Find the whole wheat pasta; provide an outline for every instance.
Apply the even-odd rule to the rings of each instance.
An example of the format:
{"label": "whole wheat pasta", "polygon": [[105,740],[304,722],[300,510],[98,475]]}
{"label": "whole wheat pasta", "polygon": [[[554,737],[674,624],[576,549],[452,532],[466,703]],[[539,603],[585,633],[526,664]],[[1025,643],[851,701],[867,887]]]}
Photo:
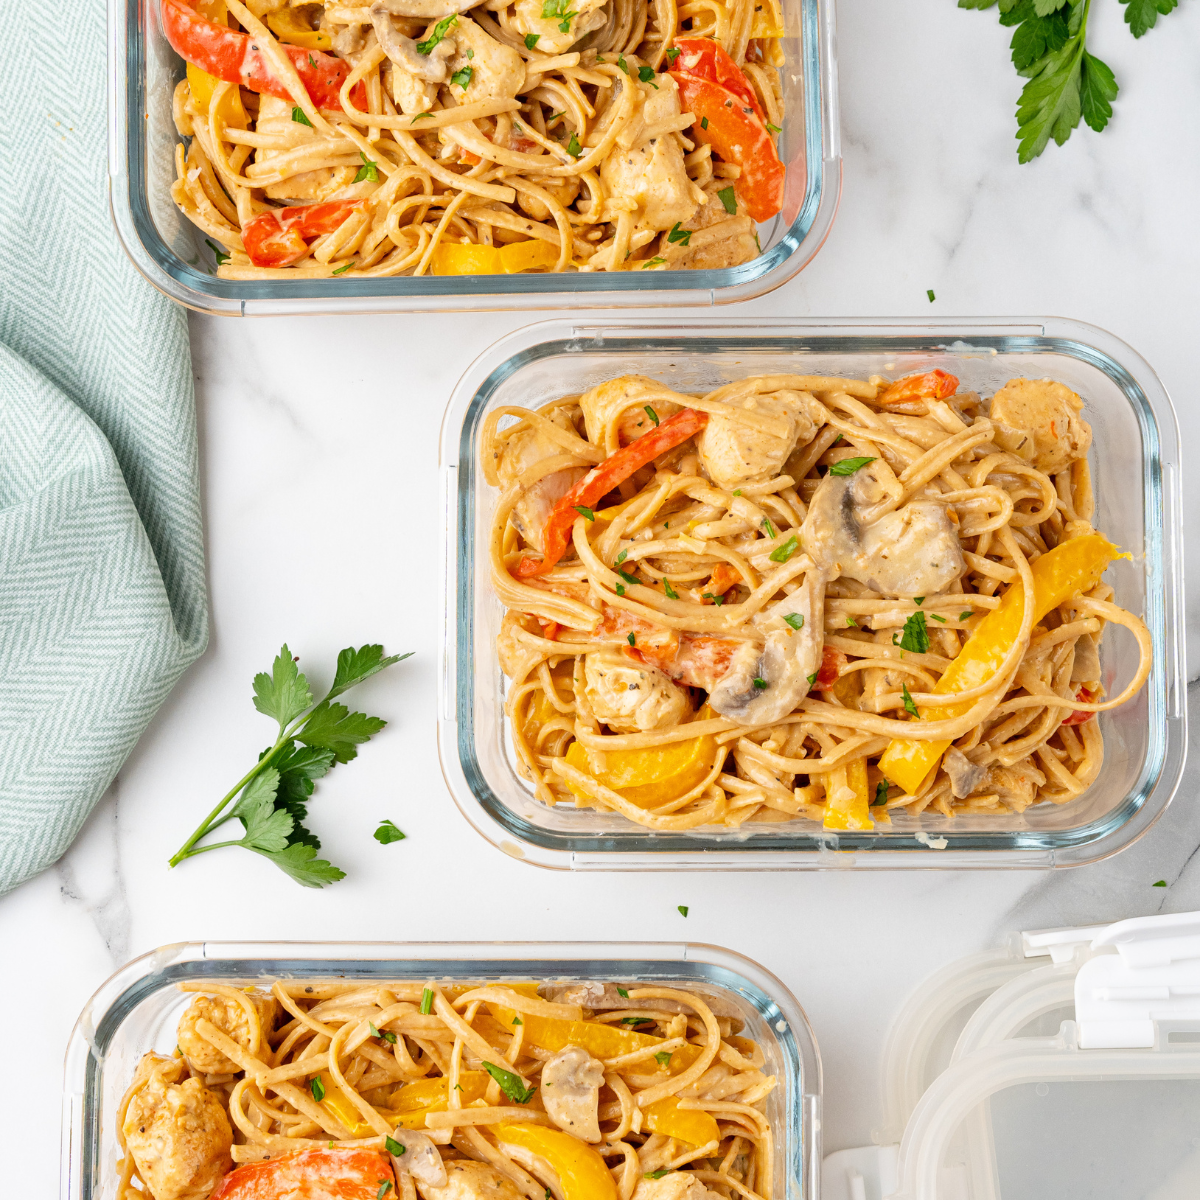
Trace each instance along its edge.
{"label": "whole wheat pasta", "polygon": [[[1079,514],[1094,511],[1082,399],[1058,382],[1016,379],[985,401],[942,371],[891,382],[780,374],[737,380],[705,395],[683,395],[645,376],[622,376],[534,411],[509,406],[488,415],[480,440],[483,475],[497,490],[489,549],[493,589],[506,608],[498,645],[513,752],[540,801],[610,811],[648,828],[667,831],[759,821],[817,821],[832,829],[871,829],[894,809],[1010,812],[1083,795],[1103,764],[1103,739],[1094,715],[1130,700],[1148,677],[1154,649],[1141,618],[1114,604],[1100,574],[1117,553]],[[1109,625],[1124,626],[1138,647],[1138,668],[1117,687],[1101,665],[1100,644]],[[1068,583],[1042,611],[1022,602],[1057,570]]]}
{"label": "whole wheat pasta", "polygon": [[[775,1165],[768,1099],[776,1085],[762,1047],[742,1036],[739,1012],[725,998],[680,987],[640,986],[638,982],[370,982],[289,979],[242,987],[213,980],[189,982],[180,989],[197,994],[179,1021],[175,1053],[145,1054],[116,1113],[121,1150],[117,1200],[285,1195],[302,1180],[311,1189],[337,1186],[337,1194],[436,1200],[462,1193],[499,1200],[654,1200],[677,1200],[686,1187],[667,1173],[716,1174],[726,1192],[771,1200]],[[434,1043],[451,1048],[447,1056],[428,1052]]]}

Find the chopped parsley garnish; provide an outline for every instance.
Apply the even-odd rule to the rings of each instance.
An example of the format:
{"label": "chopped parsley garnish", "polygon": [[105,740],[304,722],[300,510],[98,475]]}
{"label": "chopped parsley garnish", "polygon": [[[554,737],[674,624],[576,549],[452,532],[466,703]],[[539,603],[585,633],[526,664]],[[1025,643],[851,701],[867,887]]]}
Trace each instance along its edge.
{"label": "chopped parsley garnish", "polygon": [[743,493],[742,489],[738,489],[734,491],[733,490],[732,495],[736,497],[742,497]]}
{"label": "chopped parsley garnish", "polygon": [[511,1024],[515,1026],[519,1026],[523,1025],[523,1021],[518,1017],[514,1017]]}
{"label": "chopped parsley garnish", "polygon": [[428,1015],[432,1012],[434,1000],[434,994],[431,988],[425,988],[422,993],[422,997],[419,1010],[422,1015]]}
{"label": "chopped parsley garnish", "polygon": [[943,617],[937,614],[929,614],[930,618],[941,623],[946,623],[946,618]]}
{"label": "chopped parsley garnish", "polygon": [[314,128],[311,121],[300,106],[293,106],[291,113],[291,121],[302,124],[310,128]]}
{"label": "chopped parsley garnish", "polygon": [[206,238],[205,242],[213,252],[218,266],[222,266],[230,261],[230,254],[221,250],[212,240]]}
{"label": "chopped parsley garnish", "polygon": [[326,1093],[324,1085],[319,1076],[313,1078],[310,1083],[310,1090],[313,1097],[318,1103],[323,1101]]}
{"label": "chopped parsley garnish", "polygon": [[936,298],[933,289],[927,289],[927,292],[926,292],[929,302],[934,302]]}
{"label": "chopped parsley garnish", "polygon": [[958,620],[961,622],[968,620],[973,614],[973,610],[965,610],[960,613]]}
{"label": "chopped parsley garnish", "polygon": [[702,129],[707,130],[709,122],[707,117],[702,117],[700,124]]}
{"label": "chopped parsley garnish", "polygon": [[417,53],[427,57],[437,45],[443,40],[450,28],[458,23],[458,18],[455,13],[438,22],[429,38],[416,44]]}
{"label": "chopped parsley garnish", "polygon": [[627,639],[629,646],[636,646],[636,636],[632,631],[627,635]]}
{"label": "chopped parsley garnish", "polygon": [[474,71],[473,67],[469,66],[465,66],[451,75],[451,83],[458,86],[464,90],[468,87],[472,80]]}
{"label": "chopped parsley garnish", "polygon": [[385,1147],[389,1153],[397,1157],[403,1156],[407,1151],[407,1147],[390,1136],[385,1136]]}
{"label": "chopped parsley garnish", "polygon": [[485,1061],[482,1066],[500,1087],[502,1092],[511,1100],[519,1104],[527,1104],[534,1094],[537,1087],[527,1087],[519,1076],[500,1067],[495,1064]]}
{"label": "chopped parsley garnish", "polygon": [[918,611],[907,618],[904,624],[899,644],[903,650],[920,653],[927,653],[930,647],[930,642],[924,612]]}
{"label": "chopped parsley garnish", "polygon": [[645,405],[644,410],[653,422],[656,427],[660,424],[660,420],[655,411],[650,405]]}
{"label": "chopped parsley garnish", "polygon": [[474,57],[474,49],[468,48],[466,52],[466,56],[468,60],[472,60]]}
{"label": "chopped parsley garnish", "polygon": [[672,587],[668,579],[664,578],[663,583],[665,595],[670,599],[677,600],[678,596]]}
{"label": "chopped parsley garnish", "polygon": [[847,627],[856,629],[858,628],[853,618],[848,616],[846,619],[846,623]]}
{"label": "chopped parsley garnish", "polygon": [[639,68],[638,75],[639,80],[644,83],[648,83],[658,91],[658,85],[653,82],[655,75],[653,68],[647,65],[644,65]]}
{"label": "chopped parsley garnish", "polygon": [[781,132],[781,128],[768,121],[765,124],[768,131],[774,134],[777,134]]}
{"label": "chopped parsley garnish", "polygon": [[843,459],[832,465],[829,469],[829,474],[836,476],[850,476],[871,462],[875,461],[875,457],[853,457]]}
{"label": "chopped parsley garnish", "polygon": [[332,272],[332,275],[337,276],[345,273],[356,265],[355,260],[350,260]]}
{"label": "chopped parsley garnish", "polygon": [[624,596],[626,591],[624,585],[620,583],[616,583],[616,594],[619,596]]}
{"label": "chopped parsley garnish", "polygon": [[635,585],[640,582],[636,576],[624,570],[619,570],[618,573],[625,582],[631,585]]}
{"label": "chopped parsley garnish", "polygon": [[310,67],[316,69],[317,65],[311,53],[308,56],[308,60]]}
{"label": "chopped parsley garnish", "polygon": [[372,1023],[369,1022],[370,1031],[373,1036],[382,1040],[388,1044],[393,1045],[397,1042],[397,1035],[393,1032],[385,1030],[381,1031]]}
{"label": "chopped parsley garnish", "polygon": [[777,536],[777,534],[769,518],[763,517],[762,524],[766,530],[769,537],[773,539]]}
{"label": "chopped parsley garnish", "polygon": [[1167,884],[1165,880],[1160,880],[1151,885],[1154,887],[1167,887]]}
{"label": "chopped parsley garnish", "polygon": [[874,799],[871,805],[878,806],[886,804],[888,797],[889,786],[886,780],[880,780],[877,784]]}
{"label": "chopped parsley garnish", "polygon": [[652,1172],[644,1173],[644,1178],[651,1180],[658,1180],[673,1172],[673,1169],[667,1168],[662,1168]]}
{"label": "chopped parsley garnish", "polygon": [[393,1184],[391,1180],[386,1180],[381,1183],[376,1196],[376,1200],[383,1200],[389,1191],[393,1188]]}
{"label": "chopped parsley garnish", "polygon": [[537,43],[540,39],[540,35],[535,33],[530,33],[525,35],[524,42],[527,49],[531,51],[535,49]]}
{"label": "chopped parsley garnish", "polygon": [[804,624],[804,619],[803,615],[796,613],[784,614],[782,619],[795,630],[801,629]]}
{"label": "chopped parsley garnish", "polygon": [[689,910],[688,906],[684,905],[678,905],[677,910],[685,919],[688,915]]}
{"label": "chopped parsley garnish", "polygon": [[381,844],[390,844],[401,840],[405,840],[406,836],[391,820],[385,819],[379,825],[372,836]]}
{"label": "chopped parsley garnish", "polygon": [[669,1063],[672,1056],[672,1052],[662,1051],[654,1055],[655,1061],[661,1066],[667,1066]]}
{"label": "chopped parsley garnish", "polygon": [[572,131],[569,138],[566,149],[571,156],[577,159],[581,156],[582,148],[575,131]]}
{"label": "chopped parsley garnish", "polygon": [[735,190],[732,184],[716,192],[728,215],[735,215],[737,210],[737,205],[735,195]]}
{"label": "chopped parsley garnish", "polygon": [[628,67],[625,59],[623,55],[620,55],[617,64],[620,70],[628,76]]}
{"label": "chopped parsley garnish", "polygon": [[627,990],[619,986],[615,989],[622,998],[629,998],[629,994]]}
{"label": "chopped parsley garnish", "polygon": [[673,65],[681,52],[677,47],[672,47],[666,50],[666,56],[670,63]]}
{"label": "chopped parsley garnish", "polygon": [[915,718],[919,718],[919,713],[915,704],[907,688],[906,684],[902,684],[903,704],[905,711]]}
{"label": "chopped parsley garnish", "polygon": [[432,112],[428,111],[414,115],[412,119],[414,123],[419,120],[424,119],[431,119],[433,116]]}
{"label": "chopped parsley garnish", "polygon": [[627,550],[622,550],[615,559],[615,565],[619,566],[621,564],[627,559]]}
{"label": "chopped parsley garnish", "polygon": [[702,593],[702,598],[709,599],[717,606],[721,606],[724,602],[725,596],[709,592]]}
{"label": "chopped parsley garnish", "polygon": [[807,676],[807,680],[810,688],[814,685],[817,678],[817,671]]}
{"label": "chopped parsley garnish", "polygon": [[914,604],[918,607],[922,607],[925,597],[924,595],[920,596],[914,597]]}
{"label": "chopped parsley garnish", "polygon": [[355,183],[366,181],[374,182],[378,182],[378,167],[376,162],[368,159],[360,149],[359,154],[363,164],[359,169],[353,181]]}
{"label": "chopped parsley garnish", "polygon": [[569,32],[571,19],[578,15],[574,10],[568,10],[569,0],[544,0],[542,8],[542,19],[558,19],[560,32],[565,33]]}
{"label": "chopped parsley garnish", "polygon": [[799,542],[794,534],[782,545],[778,547],[770,553],[769,558],[772,561],[778,563],[786,563],[799,547]]}
{"label": "chopped parsley garnish", "polygon": [[619,1022],[623,1025],[636,1025],[652,1023],[652,1019],[650,1018],[633,1016],[624,1018]]}
{"label": "chopped parsley garnish", "polygon": [[573,508],[576,511],[587,520],[591,522],[595,522],[595,515],[593,510],[587,506],[577,505]]}
{"label": "chopped parsley garnish", "polygon": [[644,269],[655,266],[664,264],[666,260],[660,256],[656,256],[642,264],[640,269]]}
{"label": "chopped parsley garnish", "polygon": [[688,230],[682,230],[680,227],[680,222],[677,221],[668,233],[668,243],[681,243],[685,248],[689,244],[692,231]]}
{"label": "chopped parsley garnish", "polygon": [[835,447],[840,444],[843,440],[843,435],[839,432],[837,436],[831,444],[831,448]]}
{"label": "chopped parsley garnish", "polygon": [[756,676],[753,680],[753,685],[755,689],[760,690],[766,689],[768,685],[766,680]]}
{"label": "chopped parsley garnish", "polygon": [[461,1084],[455,1084],[452,1090],[464,1091]]}

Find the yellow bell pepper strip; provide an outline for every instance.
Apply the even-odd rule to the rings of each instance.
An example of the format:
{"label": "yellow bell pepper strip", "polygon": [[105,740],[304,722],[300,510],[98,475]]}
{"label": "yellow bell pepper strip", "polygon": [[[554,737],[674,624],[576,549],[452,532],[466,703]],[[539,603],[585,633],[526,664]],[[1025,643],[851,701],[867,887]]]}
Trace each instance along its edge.
{"label": "yellow bell pepper strip", "polygon": [[576,1137],[558,1130],[523,1122],[501,1123],[493,1127],[498,1141],[502,1147],[507,1144],[522,1148],[544,1159],[559,1178],[565,1200],[617,1200],[616,1184],[604,1160],[596,1150]]}
{"label": "yellow bell pepper strip", "polygon": [[[426,1127],[425,1117],[430,1113],[448,1111],[448,1079],[444,1076],[433,1079],[419,1080],[408,1084],[393,1095],[389,1111],[383,1114],[402,1128],[421,1129]],[[458,1079],[462,1090],[458,1097],[464,1107],[485,1096],[489,1075],[481,1071],[462,1071]],[[345,1121],[339,1114],[337,1119]]]}
{"label": "yellow bell pepper strip", "polygon": [[309,27],[294,9],[287,8],[266,16],[266,24],[281,42],[313,50],[332,50],[332,40],[327,33]]}
{"label": "yellow bell pepper strip", "polygon": [[[213,93],[221,80],[189,62],[186,69],[188,83],[194,106],[201,112],[207,112]],[[234,86],[227,93],[218,112],[228,127],[245,129],[248,123],[238,88]],[[228,18],[225,0],[198,0],[193,7],[205,18],[217,24],[228,25]]]}
{"label": "yellow bell pepper strip", "polygon": [[703,1146],[720,1140],[719,1126],[711,1114],[704,1111],[680,1109],[678,1097],[668,1096],[649,1105],[645,1111],[646,1127],[652,1132],[679,1139],[695,1147]]}
{"label": "yellow bell pepper strip", "polygon": [[[957,692],[977,688],[993,678],[1013,645],[1023,621],[1023,588],[1019,581],[1009,586],[999,605],[982,619],[960,652],[935,685],[935,692]],[[1097,584],[1108,565],[1119,556],[1117,548],[1097,533],[1065,541],[1030,564],[1034,587],[1034,624],[1076,592],[1089,590]],[[877,764],[885,777],[913,795],[952,743],[948,740],[935,742],[894,739]],[[920,710],[922,719],[945,720],[961,715],[970,707],[966,702]]]}
{"label": "yellow bell pepper strip", "polygon": [[[639,807],[652,808],[678,798],[701,783],[711,771],[720,748],[715,738],[710,735],[686,741],[670,743],[659,747],[636,750],[617,750],[603,752],[603,769],[594,766],[586,748],[578,741],[572,743],[566,754],[567,762],[596,779]],[[696,720],[707,719],[717,714],[706,706],[697,714]],[[570,788],[577,797],[584,798],[584,792]]]}
{"label": "yellow bell pepper strip", "polygon": [[558,259],[558,249],[543,239],[532,239],[506,245],[502,247],[441,242],[432,255],[432,270],[434,275],[474,275],[519,273],[530,270],[543,270],[554,266]]}
{"label": "yellow bell pepper strip", "polygon": [[857,759],[845,767],[830,773],[827,801],[823,827],[829,830],[863,831],[872,829],[873,825],[869,813],[869,798],[866,759]]}

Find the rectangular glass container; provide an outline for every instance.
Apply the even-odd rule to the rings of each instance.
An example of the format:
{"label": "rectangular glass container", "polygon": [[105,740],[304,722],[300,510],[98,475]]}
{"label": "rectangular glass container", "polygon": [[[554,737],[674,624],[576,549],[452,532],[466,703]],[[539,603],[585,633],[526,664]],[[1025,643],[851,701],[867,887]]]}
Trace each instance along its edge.
{"label": "rectangular glass container", "polygon": [[245,281],[217,279],[213,255],[202,234],[176,208],[170,196],[177,136],[172,117],[172,94],[185,68],[162,34],[159,0],[109,0],[109,192],[111,212],[120,240],[139,272],[166,295],[198,311],[228,315],[268,315],[313,313],[707,306],[753,298],[782,285],[811,260],[829,233],[840,196],[841,180],[833,0],[781,0],[786,36],[780,41],[786,61],[782,74],[786,112],[778,149],[788,172],[783,212],[758,229],[764,254],[735,268],[691,271],[612,272],[369,279],[346,278]]}
{"label": "rectangular glass container", "polygon": [[[912,324],[833,319],[700,321],[663,325],[544,323],[521,330],[485,352],[466,372],[452,397],[443,426],[441,452],[446,511],[444,588],[447,618],[440,684],[439,747],[444,776],[464,816],[484,837],[514,857],[546,867],[576,869],[1000,868],[1030,868],[1080,864],[1105,857],[1135,840],[1166,807],[1179,781],[1186,744],[1183,656],[1182,545],[1177,424],[1169,398],[1149,365],[1131,347],[1096,327],[1062,319],[996,319]],[[878,372],[894,377],[940,367],[987,396],[1015,376],[1053,377],[1080,393],[1093,431],[1091,461],[1096,499],[1095,526],[1134,557],[1109,570],[1117,602],[1143,617],[1154,640],[1154,661],[1149,681],[1133,701],[1100,715],[1107,755],[1100,779],[1078,800],[1059,807],[1045,804],[1007,816],[892,813],[892,823],[868,832],[832,834],[805,820],[747,825],[738,830],[651,831],[614,814],[540,803],[517,772],[503,710],[505,683],[495,649],[503,609],[491,589],[487,552],[489,517],[497,492],[484,483],[478,469],[477,437],[487,411],[501,405],[537,406],[624,373],[645,373],[682,392],[703,392],[747,375],[779,371],[865,377]],[[1104,644],[1105,678],[1129,679],[1137,663],[1133,641],[1116,630]]]}
{"label": "rectangular glass container", "polygon": [[780,981],[752,960],[720,947],[683,943],[240,943],[206,942],[165,946],[125,965],[96,992],[81,1014],[68,1044],[65,1067],[60,1200],[113,1200],[119,1154],[114,1115],[141,1056],[151,1050],[169,1054],[175,1049],[177,1020],[194,997],[176,990],[176,982],[204,979],[247,985],[271,977],[470,981],[485,980],[641,981],[717,994],[740,1010],[746,1035],[763,1046],[767,1071],[780,1081],[768,1099],[768,1115],[777,1133],[773,1193],[782,1200],[819,1200],[821,1069],[818,1049],[803,1009]]}

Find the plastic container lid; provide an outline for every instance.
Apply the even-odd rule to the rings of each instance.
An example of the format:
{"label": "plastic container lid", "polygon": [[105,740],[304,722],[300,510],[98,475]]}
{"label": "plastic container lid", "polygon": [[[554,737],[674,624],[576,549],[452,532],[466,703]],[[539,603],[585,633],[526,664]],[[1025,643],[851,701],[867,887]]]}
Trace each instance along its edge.
{"label": "plastic container lid", "polygon": [[930,979],[906,1004],[889,1037],[884,1070],[885,1128],[874,1136],[878,1145],[836,1152],[824,1159],[822,1200],[1042,1200],[1087,1197],[1097,1200],[1192,1200],[1200,1194],[1200,912],[1131,919],[1111,925],[1028,933],[1012,938],[1004,948],[955,964]]}

